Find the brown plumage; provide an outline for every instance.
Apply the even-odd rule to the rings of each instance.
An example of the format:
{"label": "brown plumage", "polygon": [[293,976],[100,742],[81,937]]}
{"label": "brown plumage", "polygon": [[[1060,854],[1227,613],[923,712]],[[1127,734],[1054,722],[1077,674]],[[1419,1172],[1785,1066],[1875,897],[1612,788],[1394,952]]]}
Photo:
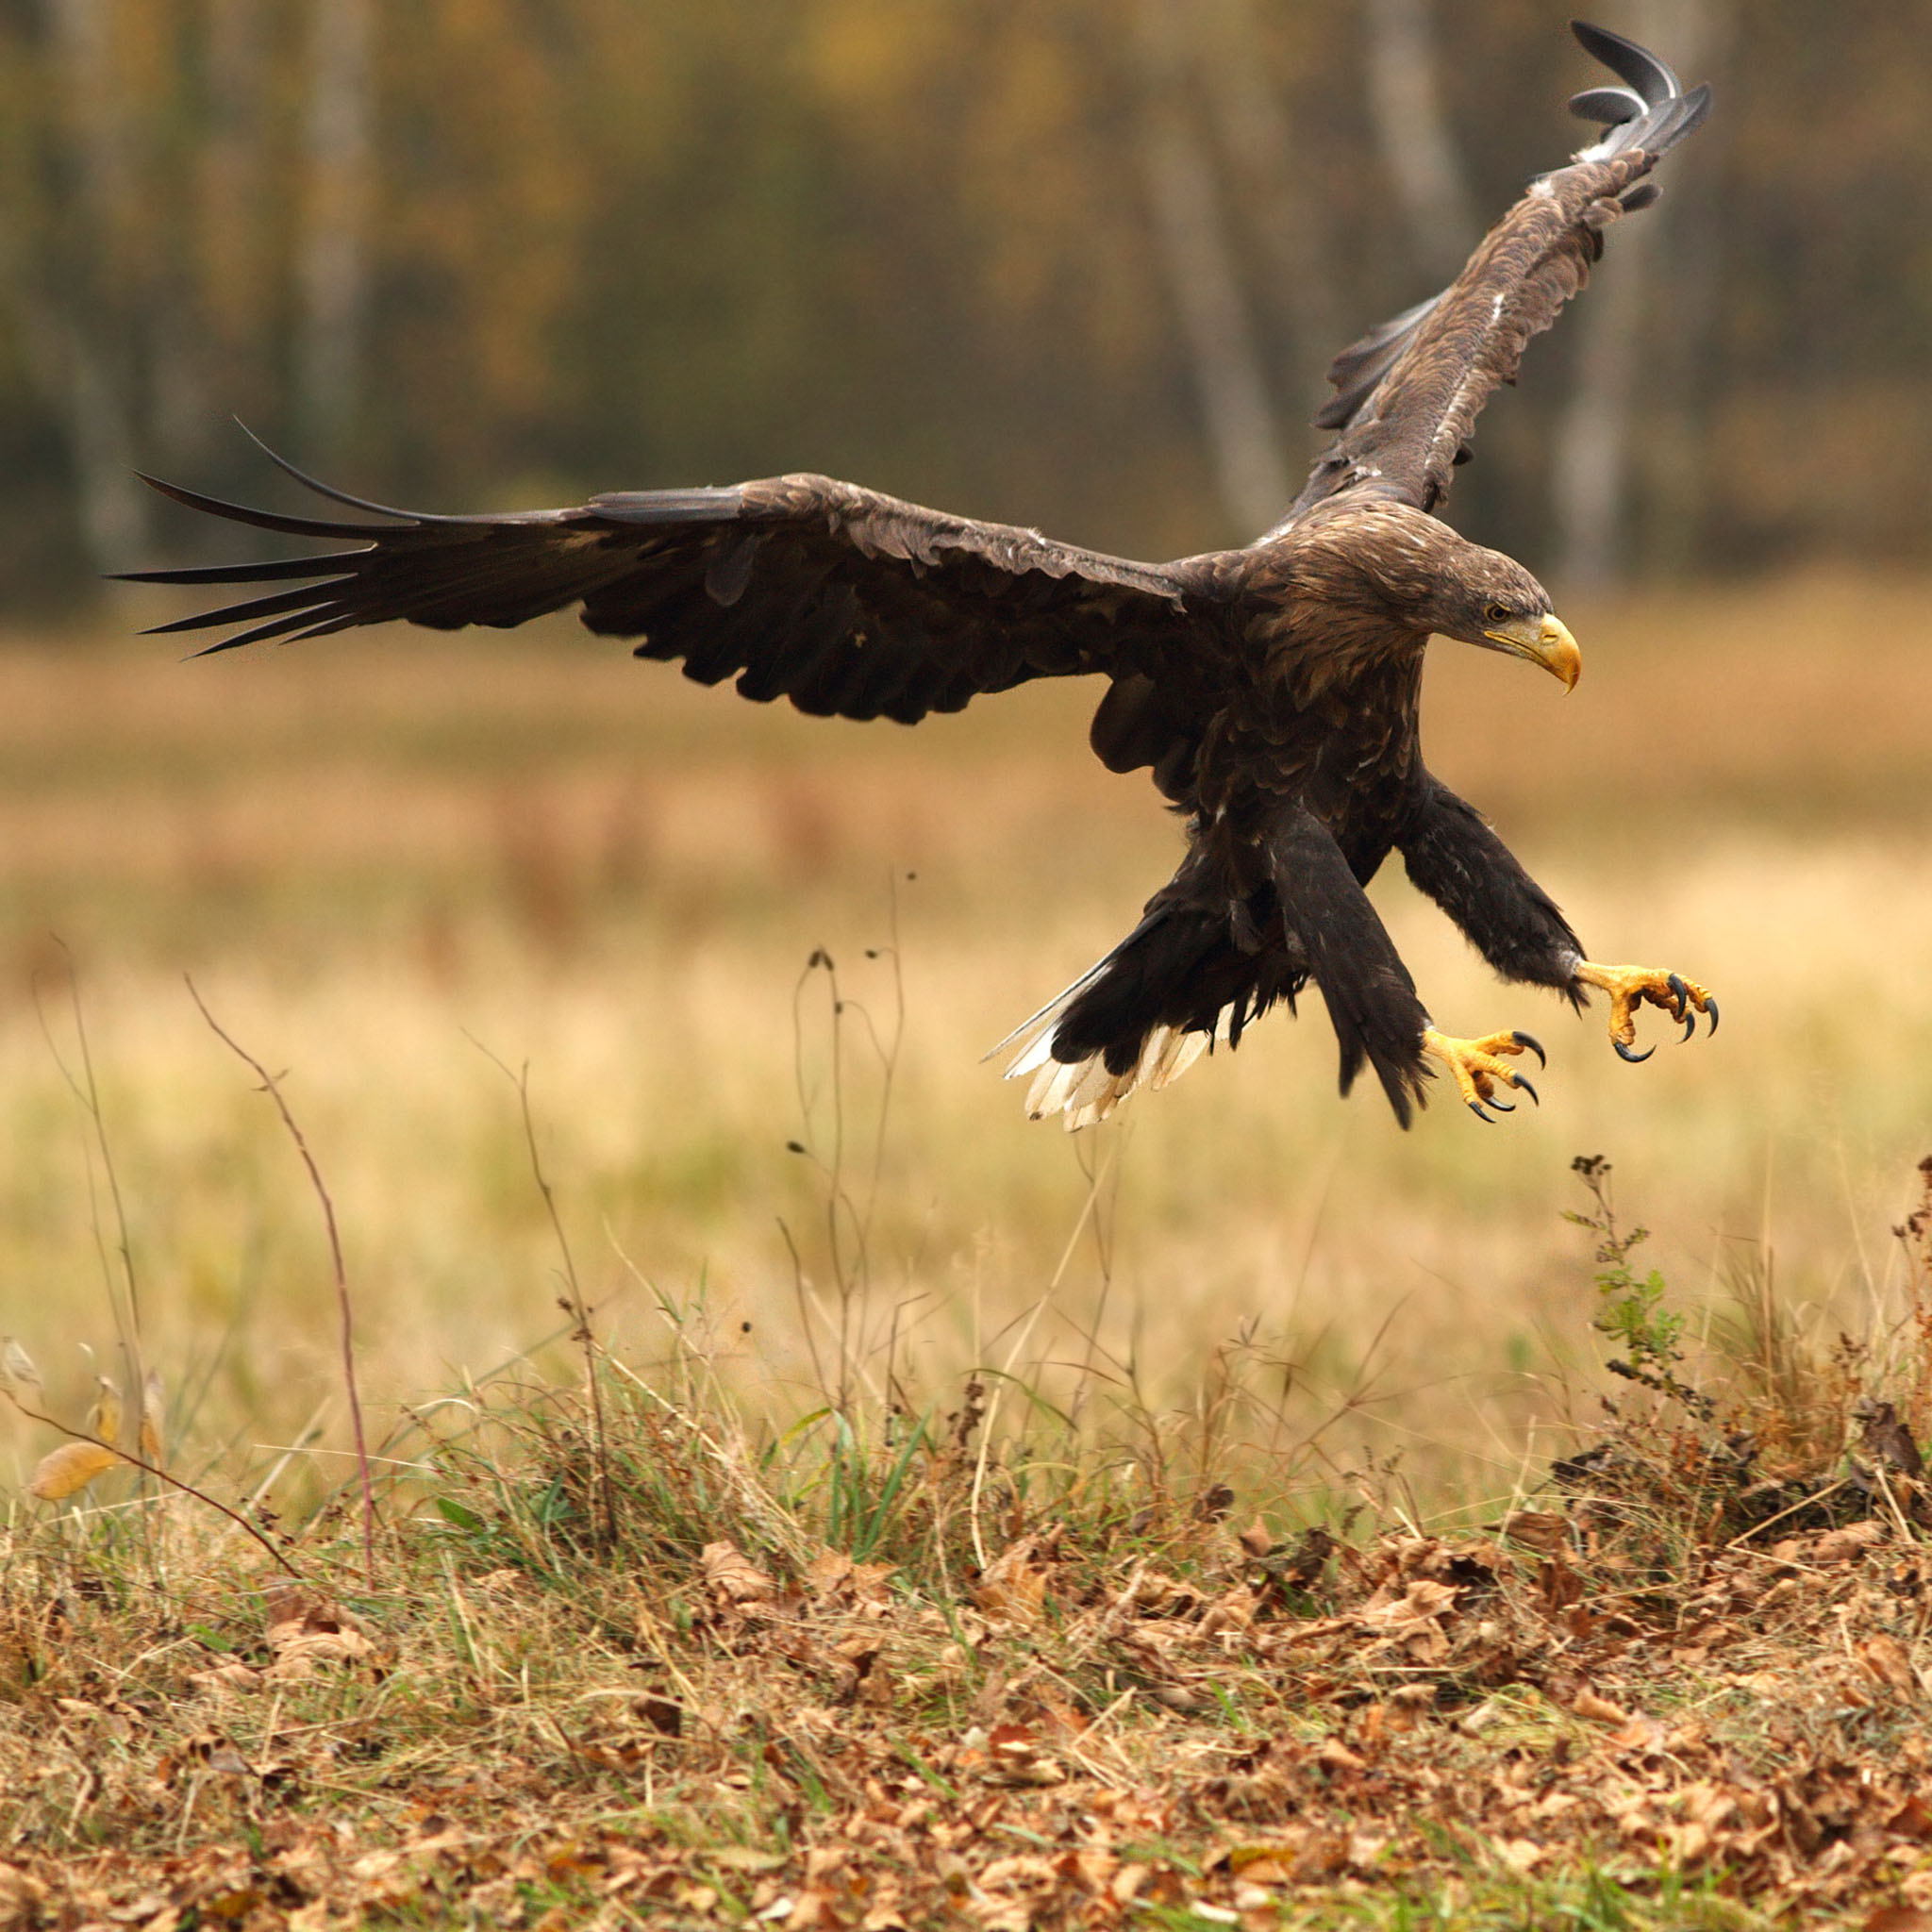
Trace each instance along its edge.
{"label": "brown plumage", "polygon": [[1582,949],[1559,914],[1473,810],[1429,776],[1418,750],[1417,702],[1424,648],[1432,632],[1518,654],[1574,682],[1576,651],[1537,580],[1510,558],[1469,543],[1434,517],[1484,402],[1586,279],[1611,222],[1647,201],[1656,159],[1704,117],[1707,90],[1687,93],[1656,57],[1599,29],[1577,26],[1579,40],[1628,85],[1593,90],[1572,105],[1609,129],[1594,147],[1532,185],[1445,291],[1345,350],[1329,373],[1338,393],[1317,420],[1340,434],[1280,524],[1247,548],[1152,566],[1100,555],[1021,529],[952,516],[812,475],[720,488],[608,494],[575,508],[502,516],[444,517],[395,511],[299,479],[365,517],[330,521],[260,513],[157,482],[180,503],[251,525],[361,546],[291,560],[140,574],[169,584],[291,584],[159,628],[244,625],[212,650],[397,619],[432,626],[508,625],[576,602],[591,630],[639,640],[637,656],[681,660],[687,676],[820,715],[913,722],[1037,677],[1101,674],[1110,681],[1091,725],[1092,749],[1115,772],[1145,768],[1189,823],[1187,857],[1122,944],[1017,1032],[1033,1112],[1063,1111],[1070,1126],[1101,1118],[1138,1084],[1158,1084],[1314,979],[1341,1041],[1342,1089],[1370,1064],[1405,1124],[1441,1041],[1362,889],[1392,849],[1505,976],[1551,986],[1580,1004]]}

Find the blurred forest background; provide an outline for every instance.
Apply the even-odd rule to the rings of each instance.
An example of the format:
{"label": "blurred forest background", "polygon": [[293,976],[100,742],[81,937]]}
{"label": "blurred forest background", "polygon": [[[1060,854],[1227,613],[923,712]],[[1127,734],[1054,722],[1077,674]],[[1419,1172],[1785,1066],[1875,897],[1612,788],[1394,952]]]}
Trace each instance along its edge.
{"label": "blurred forest background", "polygon": [[[0,596],[12,608],[84,597],[93,574],[202,542],[128,480],[136,464],[223,492],[259,492],[264,469],[229,417],[347,488],[427,508],[485,508],[810,467],[1132,554],[1169,555],[1242,540],[1271,520],[1302,475],[1326,358],[1362,327],[1438,287],[1527,178],[1587,137],[1561,103],[1597,77],[1551,4],[1295,0],[0,0]],[[1616,273],[1528,362],[1523,398],[1487,417],[1456,519],[1566,580],[1740,569],[1813,555],[1923,560],[1920,458],[1932,440],[1931,6],[1924,0],[1606,0],[1598,11],[1718,91],[1719,111],[1667,178],[1662,210],[1615,236]]]}

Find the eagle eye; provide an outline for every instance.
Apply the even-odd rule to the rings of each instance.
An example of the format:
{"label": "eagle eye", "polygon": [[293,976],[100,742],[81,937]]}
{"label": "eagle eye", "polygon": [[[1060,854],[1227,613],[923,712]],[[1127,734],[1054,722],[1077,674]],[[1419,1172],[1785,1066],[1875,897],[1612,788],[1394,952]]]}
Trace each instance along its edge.
{"label": "eagle eye", "polygon": [[1510,614],[1508,607],[1499,602],[1491,602],[1486,607],[1484,614],[1485,622],[1497,623],[1505,621]]}

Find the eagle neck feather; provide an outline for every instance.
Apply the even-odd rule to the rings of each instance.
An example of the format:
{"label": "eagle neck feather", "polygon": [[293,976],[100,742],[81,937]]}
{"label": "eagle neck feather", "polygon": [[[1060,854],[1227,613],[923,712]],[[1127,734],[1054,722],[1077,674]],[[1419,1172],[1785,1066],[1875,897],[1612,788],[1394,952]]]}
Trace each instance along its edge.
{"label": "eagle neck feather", "polygon": [[1431,627],[1416,614],[1428,608],[1443,577],[1454,574],[1454,553],[1463,541],[1441,522],[1405,504],[1376,500],[1326,505],[1274,544],[1257,575],[1257,609],[1249,628],[1269,682],[1286,690],[1296,708],[1307,708],[1370,677],[1419,664]]}

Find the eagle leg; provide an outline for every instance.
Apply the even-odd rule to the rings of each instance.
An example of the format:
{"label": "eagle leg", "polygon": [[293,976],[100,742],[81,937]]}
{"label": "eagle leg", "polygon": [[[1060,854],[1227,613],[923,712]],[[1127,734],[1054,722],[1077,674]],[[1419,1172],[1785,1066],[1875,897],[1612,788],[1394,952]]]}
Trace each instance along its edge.
{"label": "eagle leg", "polygon": [[1499,1112],[1514,1111],[1513,1105],[1505,1105],[1495,1096],[1500,1086],[1522,1090],[1540,1106],[1540,1097],[1527,1077],[1506,1065],[1505,1058],[1534,1051],[1541,1064],[1548,1064],[1541,1046],[1531,1035],[1519,1031],[1502,1031],[1474,1041],[1444,1036],[1433,1028],[1425,1028],[1422,1037],[1422,1052],[1445,1062],[1456,1081],[1461,1097],[1480,1120],[1491,1121],[1486,1105]]}
{"label": "eagle leg", "polygon": [[1706,988],[1666,969],[1631,966],[1607,966],[1582,959],[1573,968],[1572,978],[1575,983],[1603,990],[1610,996],[1609,1031],[1612,1045],[1621,1058],[1634,1064],[1648,1058],[1656,1048],[1633,1053],[1636,1012],[1646,1002],[1662,1009],[1684,1025],[1683,1041],[1694,1035],[1696,1014],[1707,1014],[1713,1034],[1721,1018],[1717,1001]]}

